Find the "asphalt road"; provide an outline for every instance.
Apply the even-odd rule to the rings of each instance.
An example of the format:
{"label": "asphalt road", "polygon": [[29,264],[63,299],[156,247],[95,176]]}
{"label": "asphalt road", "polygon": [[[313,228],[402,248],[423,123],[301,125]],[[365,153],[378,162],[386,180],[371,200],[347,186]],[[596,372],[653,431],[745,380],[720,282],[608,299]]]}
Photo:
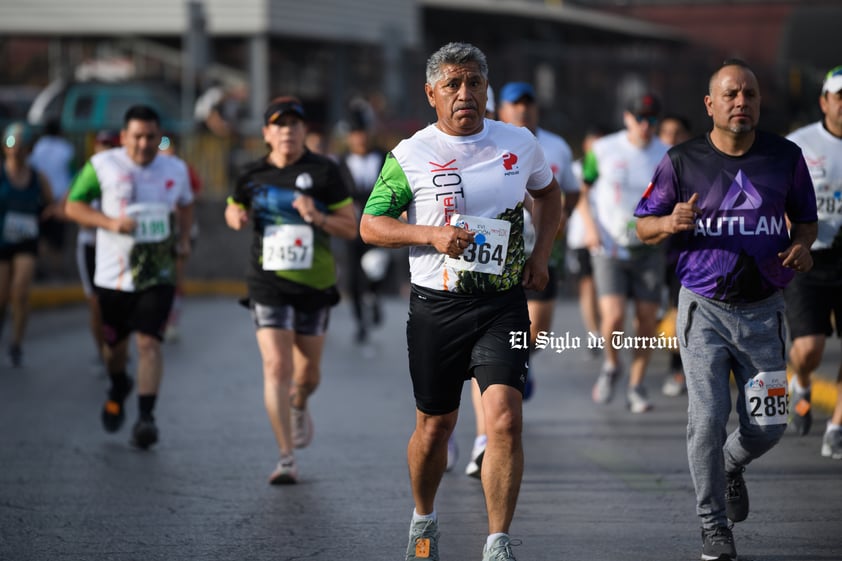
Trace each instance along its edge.
{"label": "asphalt road", "polygon": [[[412,509],[405,458],[406,442],[413,428],[414,412],[406,364],[405,338],[406,302],[397,296],[386,303],[385,324],[375,333],[376,343],[366,350],[355,347],[347,302],[337,307],[332,317],[321,386],[311,403],[317,434],[310,447],[297,453],[302,481],[296,486],[270,487],[266,480],[278,456],[263,407],[260,362],[248,312],[229,298],[190,298],[185,305],[181,342],[165,346],[165,381],[156,412],[162,441],[147,453],[129,447],[129,429],[136,414],[136,399],[129,399],[127,426],[113,436],[100,427],[99,414],[107,383],[103,375],[90,370],[92,347],[86,328],[86,311],[81,305],[37,312],[32,316],[23,369],[0,368],[0,561],[341,560],[402,561]],[[600,363],[582,348],[537,354],[533,364],[537,395],[525,405],[524,438],[526,469],[512,535],[523,543],[514,550],[519,561],[679,561],[699,559],[701,544],[685,450],[686,398],[666,398],[657,392],[667,363],[663,352],[655,356],[648,385],[656,407],[650,414],[630,415],[619,398],[607,406],[595,406],[588,395]],[[820,411],[812,434],[802,438],[791,436],[745,471],[752,509],[749,519],[735,527],[736,544],[742,561],[842,561],[842,462],[819,457],[821,434],[828,413]],[[457,435],[462,452],[456,470],[444,477],[437,504],[441,528],[441,555],[445,561],[479,561],[486,532],[484,504],[479,483],[463,474],[473,436],[473,416],[466,390]],[[574,301],[561,300],[552,330],[587,342]]]}

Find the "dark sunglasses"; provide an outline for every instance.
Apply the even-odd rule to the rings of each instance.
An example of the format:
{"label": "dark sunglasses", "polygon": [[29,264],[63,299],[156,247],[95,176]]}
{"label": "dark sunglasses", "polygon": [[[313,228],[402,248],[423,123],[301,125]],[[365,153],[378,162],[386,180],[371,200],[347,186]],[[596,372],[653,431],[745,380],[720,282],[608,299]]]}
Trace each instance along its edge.
{"label": "dark sunglasses", "polygon": [[647,121],[650,125],[654,125],[658,122],[659,118],[656,116],[654,116],[636,115],[635,118],[638,123],[643,123],[641,122]]}

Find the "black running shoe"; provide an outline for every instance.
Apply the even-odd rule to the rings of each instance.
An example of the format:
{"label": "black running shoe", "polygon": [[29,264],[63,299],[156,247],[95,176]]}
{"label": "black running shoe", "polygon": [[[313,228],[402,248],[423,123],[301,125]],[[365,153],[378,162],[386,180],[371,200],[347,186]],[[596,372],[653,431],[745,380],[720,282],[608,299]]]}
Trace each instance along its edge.
{"label": "black running shoe", "polygon": [[122,427],[125,417],[124,402],[126,397],[130,394],[133,387],[133,381],[130,377],[126,377],[126,383],[121,387],[117,387],[113,386],[109,392],[107,400],[104,405],[101,418],[104,429],[110,433],[116,432]]}
{"label": "black running shoe", "polygon": [[711,530],[702,529],[703,548],[701,558],[704,561],[737,561],[737,555],[731,530],[727,527],[723,526],[718,526]]}
{"label": "black running shoe", "polygon": [[131,444],[136,447],[145,450],[147,449],[158,441],[158,429],[155,423],[153,416],[149,415],[147,416],[142,416],[135,424],[132,431],[132,437]]}
{"label": "black running shoe", "polygon": [[749,499],[743,475],[744,468],[740,468],[736,471],[731,473],[726,473],[726,515],[729,520],[734,523],[740,522],[746,519],[749,513]]}

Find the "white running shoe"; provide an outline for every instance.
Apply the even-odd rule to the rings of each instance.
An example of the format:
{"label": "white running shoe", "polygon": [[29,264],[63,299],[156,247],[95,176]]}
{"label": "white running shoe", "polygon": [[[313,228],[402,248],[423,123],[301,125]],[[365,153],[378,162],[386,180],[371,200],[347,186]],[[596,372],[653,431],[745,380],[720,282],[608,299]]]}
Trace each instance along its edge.
{"label": "white running shoe", "polygon": [[295,407],[291,407],[292,431],[293,445],[297,448],[303,448],[308,446],[312,440],[314,431],[312,419],[307,409],[299,409]]}
{"label": "white running shoe", "polygon": [[823,442],[821,452],[822,456],[838,460],[842,460],[842,429],[832,430],[826,431],[823,437]]}
{"label": "white running shoe", "polygon": [[446,471],[451,471],[455,465],[458,459],[459,453],[458,446],[455,439],[451,433],[447,446],[447,456]]}
{"label": "white running shoe", "polygon": [[481,467],[487,442],[487,437],[481,436],[475,440],[471,455],[471,459],[466,468],[465,473],[470,476],[479,479],[481,478]]}
{"label": "white running shoe", "polygon": [[595,403],[604,404],[610,402],[613,398],[614,387],[619,377],[619,365],[610,368],[607,364],[603,364],[600,373],[592,391],[592,398]]}
{"label": "white running shoe", "polygon": [[667,376],[662,386],[662,394],[669,397],[677,397],[682,395],[687,392],[686,385],[686,381],[684,375],[680,371]]}
{"label": "white running shoe", "polygon": [[278,462],[275,469],[269,477],[269,483],[273,485],[290,484],[295,484],[298,480],[298,471],[294,456],[287,456],[281,458]]}
{"label": "white running shoe", "polygon": [[637,385],[629,388],[627,394],[627,405],[631,412],[637,414],[646,412],[654,408],[648,399],[645,388],[641,385]]}

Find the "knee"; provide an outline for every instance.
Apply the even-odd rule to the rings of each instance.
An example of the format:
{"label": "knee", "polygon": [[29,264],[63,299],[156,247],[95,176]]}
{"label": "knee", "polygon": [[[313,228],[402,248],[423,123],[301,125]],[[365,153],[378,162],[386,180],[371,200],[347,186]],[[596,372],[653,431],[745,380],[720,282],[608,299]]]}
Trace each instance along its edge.
{"label": "knee", "polygon": [[291,361],[287,360],[280,356],[263,356],[262,361],[264,376],[267,382],[277,384],[289,384],[292,377],[292,366]]}
{"label": "knee", "polygon": [[160,345],[158,339],[152,336],[140,334],[137,338],[137,345],[138,353],[143,356],[156,358],[161,356]]}
{"label": "knee", "polygon": [[522,431],[522,416],[516,408],[512,407],[508,407],[497,410],[486,415],[486,427],[489,435],[493,435],[499,438],[508,440],[519,437]]}
{"label": "knee", "polygon": [[813,372],[818,367],[821,362],[823,350],[816,345],[808,344],[803,344],[798,346],[793,346],[790,352],[790,359],[795,369],[804,373],[808,373]]}
{"label": "knee", "polygon": [[430,445],[440,444],[447,441],[455,426],[455,419],[451,419],[451,415],[424,415],[419,421],[416,432],[420,435],[422,439]]}
{"label": "knee", "polygon": [[771,445],[775,444],[782,438],[785,433],[787,424],[764,425],[763,426],[755,425],[742,426],[741,436],[746,439]]}

